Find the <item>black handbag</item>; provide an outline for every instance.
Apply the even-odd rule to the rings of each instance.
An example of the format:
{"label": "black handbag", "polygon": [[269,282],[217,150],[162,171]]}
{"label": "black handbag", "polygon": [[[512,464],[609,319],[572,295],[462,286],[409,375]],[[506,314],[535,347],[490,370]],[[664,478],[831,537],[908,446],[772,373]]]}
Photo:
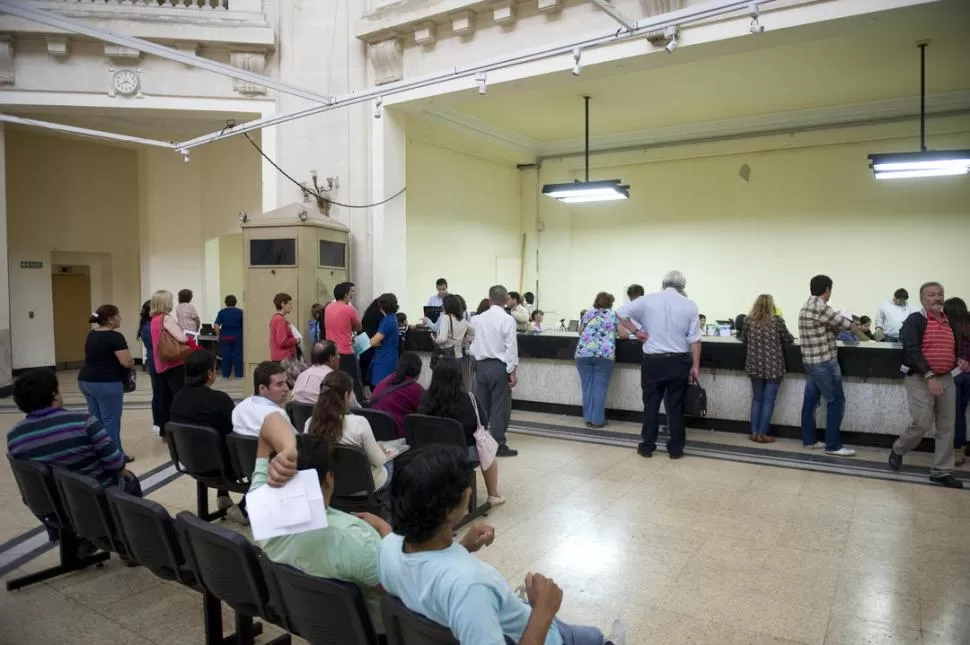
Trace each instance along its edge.
{"label": "black handbag", "polygon": [[697,382],[695,381],[688,384],[685,395],[684,412],[685,416],[694,417],[706,417],[707,413],[707,397],[706,390]]}
{"label": "black handbag", "polygon": [[123,393],[132,393],[136,391],[137,385],[137,378],[136,373],[134,369],[128,369],[127,373],[123,381]]}

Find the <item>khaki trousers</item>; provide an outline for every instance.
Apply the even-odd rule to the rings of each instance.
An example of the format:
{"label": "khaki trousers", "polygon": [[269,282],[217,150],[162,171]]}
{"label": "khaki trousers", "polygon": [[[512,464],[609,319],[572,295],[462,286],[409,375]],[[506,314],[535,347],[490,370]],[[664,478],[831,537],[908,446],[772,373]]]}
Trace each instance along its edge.
{"label": "khaki trousers", "polygon": [[948,374],[935,377],[943,385],[944,391],[942,395],[937,397],[932,394],[925,379],[919,376],[906,376],[904,380],[911,420],[906,428],[893,445],[893,450],[900,455],[904,455],[916,448],[925,435],[935,430],[934,460],[931,475],[950,474],[954,468],[954,430],[956,407],[956,387],[952,376]]}

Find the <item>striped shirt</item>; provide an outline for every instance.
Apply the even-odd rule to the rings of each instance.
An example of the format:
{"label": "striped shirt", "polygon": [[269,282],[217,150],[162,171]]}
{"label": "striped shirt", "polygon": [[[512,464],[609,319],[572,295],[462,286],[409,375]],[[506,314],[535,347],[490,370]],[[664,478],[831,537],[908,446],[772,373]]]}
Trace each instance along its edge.
{"label": "striped shirt", "polygon": [[837,338],[840,332],[851,328],[851,322],[833,309],[820,296],[811,296],[799,312],[799,343],[804,364],[818,364],[830,361],[837,360]]}
{"label": "striped shirt", "polygon": [[118,473],[124,469],[124,455],[117,447],[96,418],[84,412],[71,412],[59,407],[52,407],[31,412],[11,429],[7,437],[8,450],[11,456],[61,468],[93,477],[106,486],[116,485]]}
{"label": "striped shirt", "polygon": [[928,322],[922,340],[921,351],[931,371],[937,375],[943,375],[953,370],[956,365],[955,341],[953,331],[946,316],[942,315],[938,318],[928,315],[924,312]]}

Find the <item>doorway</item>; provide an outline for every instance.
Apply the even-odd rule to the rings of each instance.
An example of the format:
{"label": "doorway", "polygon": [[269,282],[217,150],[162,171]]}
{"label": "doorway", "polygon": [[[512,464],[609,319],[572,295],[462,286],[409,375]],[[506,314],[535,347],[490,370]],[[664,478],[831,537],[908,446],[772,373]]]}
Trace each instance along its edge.
{"label": "doorway", "polygon": [[91,309],[91,276],[87,266],[57,266],[52,276],[55,358],[57,369],[68,369],[77,368],[83,365],[85,340],[91,328],[88,322]]}

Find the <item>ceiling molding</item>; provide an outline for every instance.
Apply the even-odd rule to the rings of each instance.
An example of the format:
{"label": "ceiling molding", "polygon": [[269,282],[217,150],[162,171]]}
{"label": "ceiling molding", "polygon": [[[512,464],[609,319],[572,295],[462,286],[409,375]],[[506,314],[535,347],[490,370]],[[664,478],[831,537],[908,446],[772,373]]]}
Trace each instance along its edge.
{"label": "ceiling molding", "polygon": [[449,107],[442,107],[431,110],[421,110],[420,117],[429,122],[441,125],[467,133],[496,144],[527,154],[532,158],[538,153],[539,142],[525,136],[499,127],[487,121],[476,118]]}

